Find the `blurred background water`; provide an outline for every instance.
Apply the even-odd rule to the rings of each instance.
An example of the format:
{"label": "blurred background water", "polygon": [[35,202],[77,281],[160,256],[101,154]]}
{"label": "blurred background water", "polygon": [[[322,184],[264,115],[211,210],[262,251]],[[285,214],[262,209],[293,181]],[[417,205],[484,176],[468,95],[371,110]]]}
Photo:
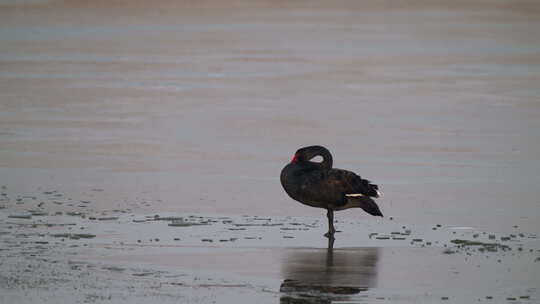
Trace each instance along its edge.
{"label": "blurred background water", "polygon": [[[55,188],[75,195],[102,187],[107,198],[96,203],[106,207],[143,197],[151,203],[141,206],[150,212],[197,212],[202,213],[324,216],[320,210],[307,208],[289,199],[281,189],[278,174],[299,146],[322,144],[332,151],[336,167],[349,169],[381,185],[384,196],[379,201],[383,213],[404,222],[468,225],[498,231],[516,225],[539,232],[540,160],[540,7],[536,1],[370,1],[166,1],[4,1],[0,1],[0,183],[21,192]],[[371,219],[357,210],[340,212],[339,217]]]}

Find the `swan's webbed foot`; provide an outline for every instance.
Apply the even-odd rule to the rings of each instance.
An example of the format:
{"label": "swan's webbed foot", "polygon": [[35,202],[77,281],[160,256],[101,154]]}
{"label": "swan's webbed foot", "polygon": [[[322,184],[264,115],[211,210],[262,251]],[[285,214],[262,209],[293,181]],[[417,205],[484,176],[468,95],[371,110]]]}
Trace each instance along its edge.
{"label": "swan's webbed foot", "polygon": [[329,231],[323,235],[325,236],[323,237],[334,239],[334,235],[335,231]]}

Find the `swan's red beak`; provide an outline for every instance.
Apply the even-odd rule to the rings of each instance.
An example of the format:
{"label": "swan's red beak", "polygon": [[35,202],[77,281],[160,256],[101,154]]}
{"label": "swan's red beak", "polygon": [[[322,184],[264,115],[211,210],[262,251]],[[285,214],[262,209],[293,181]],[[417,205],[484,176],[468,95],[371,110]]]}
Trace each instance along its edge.
{"label": "swan's red beak", "polygon": [[295,154],[291,160],[291,163],[294,163],[298,161],[298,156]]}

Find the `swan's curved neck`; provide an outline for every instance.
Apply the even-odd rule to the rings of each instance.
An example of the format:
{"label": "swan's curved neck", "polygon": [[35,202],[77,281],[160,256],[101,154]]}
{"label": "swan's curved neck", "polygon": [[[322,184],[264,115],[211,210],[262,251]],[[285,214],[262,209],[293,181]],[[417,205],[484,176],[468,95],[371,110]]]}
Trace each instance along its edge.
{"label": "swan's curved neck", "polygon": [[322,169],[326,169],[328,170],[332,168],[333,164],[333,159],[331,154],[328,150],[323,148],[324,149],[319,149],[308,159],[311,159],[317,156],[320,156],[324,159],[321,163],[317,163],[313,162],[314,163]]}

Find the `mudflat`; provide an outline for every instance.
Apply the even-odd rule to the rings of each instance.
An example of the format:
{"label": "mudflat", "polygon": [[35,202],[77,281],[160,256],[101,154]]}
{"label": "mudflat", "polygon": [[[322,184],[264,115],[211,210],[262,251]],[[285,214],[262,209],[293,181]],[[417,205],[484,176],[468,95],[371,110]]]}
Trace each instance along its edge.
{"label": "mudflat", "polygon": [[[534,1],[286,1],[77,1],[0,1],[0,303],[106,302],[225,303],[255,301],[275,303],[386,302],[398,303],[491,301],[533,303],[539,301],[540,265],[539,225],[540,169],[540,6]],[[324,211],[290,201],[279,184],[279,172],[300,146],[323,144],[333,153],[335,167],[350,169],[380,185],[384,196],[378,202],[386,218],[376,220],[356,209],[336,213],[337,238],[333,251],[326,250]]]}

